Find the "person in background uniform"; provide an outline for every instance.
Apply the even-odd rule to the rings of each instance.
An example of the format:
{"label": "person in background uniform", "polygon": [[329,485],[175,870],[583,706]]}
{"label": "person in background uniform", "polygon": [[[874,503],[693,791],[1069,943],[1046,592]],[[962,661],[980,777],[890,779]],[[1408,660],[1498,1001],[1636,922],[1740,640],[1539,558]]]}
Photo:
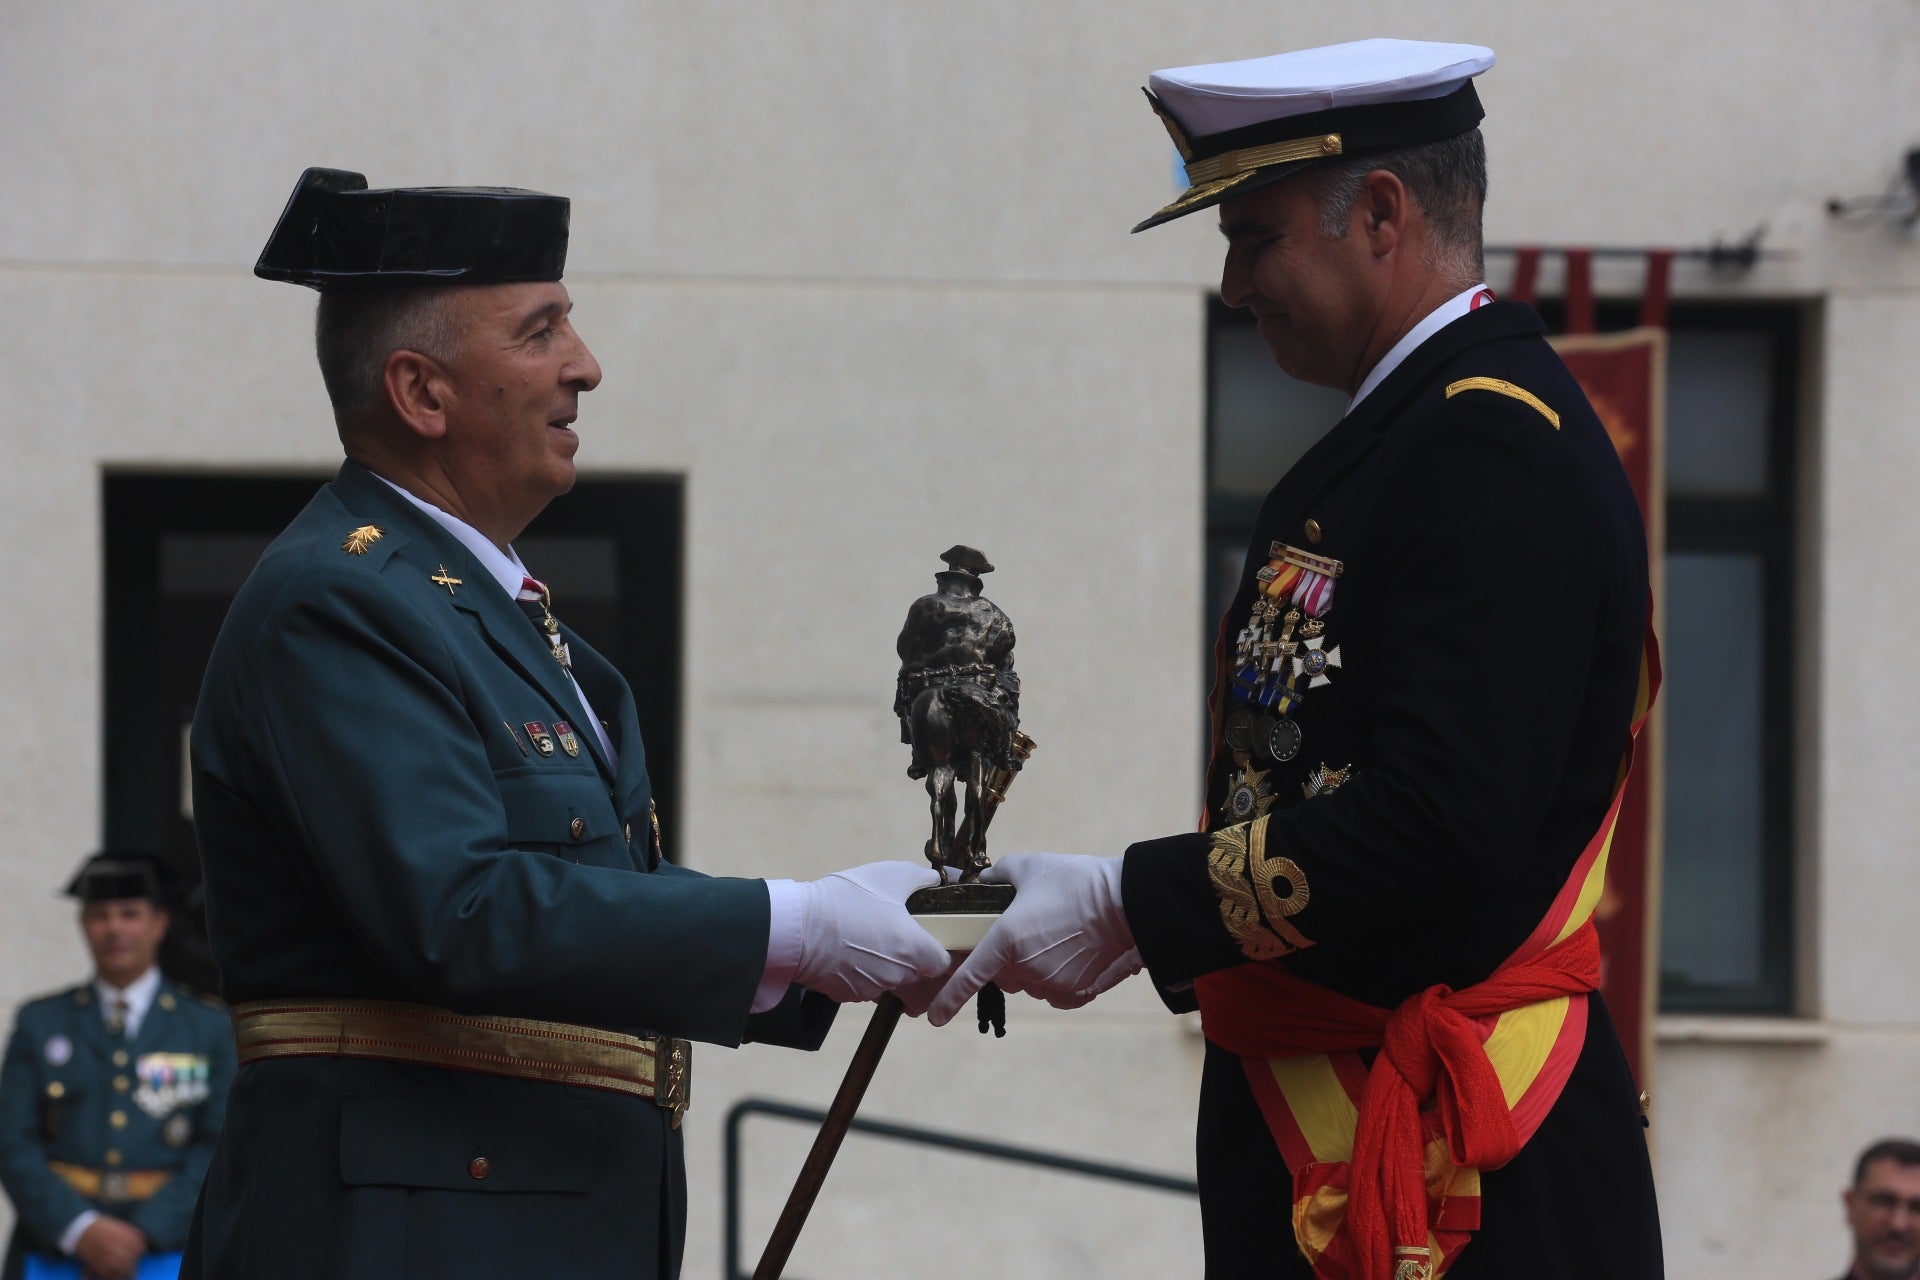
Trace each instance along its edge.
{"label": "person in background uniform", "polygon": [[362,175],[312,168],[302,176],[255,273],[317,288],[316,349],[347,461],[267,551],[236,597],[213,649],[192,727],[193,790],[212,942],[242,1064],[182,1267],[195,1280],[509,1276],[652,1277],[678,1274],[686,1214],[682,1131],[692,1040],[819,1046],[836,1001],[861,1000],[946,972],[949,956],[903,909],[907,894],[938,879],[924,863],[878,863],[807,883],[711,877],[664,862],[634,697],[624,677],[557,618],[565,609],[513,551],[514,538],[575,480],[576,418],[603,371],[574,327],[563,274],[569,209],[565,198],[509,188],[369,189]]}
{"label": "person in background uniform", "polygon": [[1196,1147],[1208,1275],[1424,1280],[1434,1276],[1657,1280],[1662,1268],[1657,1212],[1635,1085],[1601,999],[1592,913],[1632,734],[1656,683],[1643,522],[1609,437],[1527,306],[1494,301],[1484,284],[1480,221],[1487,180],[1475,80],[1494,60],[1481,46],[1375,39],[1261,59],[1156,72],[1148,96],[1183,157],[1191,187],[1135,230],[1216,206],[1226,248],[1221,297],[1251,313],[1282,370],[1350,395],[1348,411],[1266,498],[1218,651],[1205,831],[1136,843],[1121,856],[1013,855],[988,874],[1019,886],[1014,904],[933,1003],[940,1024],[985,980],[1070,1007],[1144,967],[1172,1008],[1200,1008],[1206,1039]]}
{"label": "person in background uniform", "polygon": [[28,1252],[76,1257],[87,1273],[105,1280],[130,1278],[144,1256],[179,1252],[185,1243],[194,1202],[212,1154],[235,1067],[232,1033],[225,1012],[166,981],[155,962],[169,923],[162,864],[154,854],[108,852],[89,858],[65,890],[80,901],[80,924],[96,969],[92,982],[22,1005],[0,1071],[0,1178],[18,1218],[3,1275],[19,1280]]}
{"label": "person in background uniform", "polygon": [[1872,1144],[1857,1158],[1851,1187],[1843,1192],[1847,1223],[1855,1239],[1852,1264],[1839,1280],[1915,1280],[1920,1277],[1920,1142],[1888,1137]]}

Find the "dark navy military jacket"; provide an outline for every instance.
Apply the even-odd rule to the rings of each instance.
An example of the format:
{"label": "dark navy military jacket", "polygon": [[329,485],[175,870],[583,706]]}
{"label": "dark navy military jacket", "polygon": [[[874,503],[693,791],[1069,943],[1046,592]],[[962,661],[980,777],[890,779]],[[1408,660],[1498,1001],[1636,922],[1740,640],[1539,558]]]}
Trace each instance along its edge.
{"label": "dark navy military jacket", "polygon": [[[1299,649],[1298,753],[1259,780],[1271,812],[1264,847],[1298,867],[1284,922],[1311,944],[1274,962],[1333,990],[1387,1008],[1436,983],[1461,988],[1484,979],[1538,924],[1605,814],[1631,720],[1644,632],[1649,574],[1643,520],[1608,435],[1528,306],[1495,302],[1451,323],[1421,345],[1282,478],[1265,501],[1227,622],[1230,650],[1276,542],[1341,562],[1322,633]],[[1595,995],[1584,1053],[1555,1110],[1515,1162],[1483,1176],[1483,1224],[1449,1276],[1658,1277],[1659,1232],[1635,1089],[1603,1003]],[[1198,1157],[1209,1276],[1308,1275],[1285,1220],[1292,1184],[1235,1056],[1209,1044],[1200,1104]],[[1123,900],[1145,964],[1171,1005],[1191,1008],[1191,980],[1255,956],[1228,928],[1204,833],[1136,844],[1124,861]],[[1218,744],[1206,798],[1216,826],[1227,825],[1236,763]]]}
{"label": "dark navy military jacket", "polygon": [[[797,988],[778,1009],[748,1018],[763,967],[770,908],[761,881],[706,877],[657,860],[650,837],[651,793],[632,691],[607,661],[568,631],[573,670],[619,754],[613,769],[536,625],[452,536],[373,475],[350,462],[268,550],[235,601],[209,663],[193,730],[194,789],[214,951],[230,1003],[275,996],[371,997],[735,1044],[746,1038],[818,1046],[832,1005]],[[677,1271],[684,1221],[683,1145],[667,1111],[641,1098],[554,1084],[373,1061],[291,1058],[242,1067],[184,1271],[190,1277],[657,1276]],[[537,747],[557,720],[573,726],[579,754]],[[493,1172],[482,1182],[468,1170],[483,1155]]]}
{"label": "dark navy military jacket", "polygon": [[[57,1255],[59,1236],[80,1213],[91,1208],[123,1218],[144,1231],[154,1252],[178,1252],[185,1244],[196,1196],[215,1147],[234,1070],[233,1038],[226,1012],[163,981],[135,1037],[108,1032],[91,983],[29,1002],[18,1013],[0,1073],[0,1178],[18,1218],[13,1248]],[[155,1194],[138,1202],[110,1204],[84,1197],[48,1167],[55,1162],[97,1172],[168,1171],[172,1175]],[[17,1276],[20,1258],[11,1256],[5,1274]]]}

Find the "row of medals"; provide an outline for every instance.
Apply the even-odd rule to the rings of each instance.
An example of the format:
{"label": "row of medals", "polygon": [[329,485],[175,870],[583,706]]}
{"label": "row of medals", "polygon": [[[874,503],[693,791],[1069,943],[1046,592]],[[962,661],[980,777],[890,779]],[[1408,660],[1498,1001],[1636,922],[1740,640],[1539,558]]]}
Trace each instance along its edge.
{"label": "row of medals", "polygon": [[[1228,689],[1230,705],[1223,724],[1223,740],[1237,764],[1221,814],[1228,823],[1247,822],[1265,813],[1274,801],[1270,769],[1297,758],[1304,734],[1292,714],[1302,703],[1304,689],[1329,683],[1328,668],[1340,666],[1338,647],[1326,648],[1324,615],[1331,606],[1333,581],[1343,572],[1342,564],[1275,541],[1270,549],[1271,562],[1257,572],[1255,600],[1246,626],[1237,637]],[[1344,781],[1347,770],[1321,770],[1304,784],[1309,797]],[[1298,590],[1272,595],[1269,588],[1288,564],[1303,571]],[[1310,614],[1301,610],[1302,597],[1311,599]]]}

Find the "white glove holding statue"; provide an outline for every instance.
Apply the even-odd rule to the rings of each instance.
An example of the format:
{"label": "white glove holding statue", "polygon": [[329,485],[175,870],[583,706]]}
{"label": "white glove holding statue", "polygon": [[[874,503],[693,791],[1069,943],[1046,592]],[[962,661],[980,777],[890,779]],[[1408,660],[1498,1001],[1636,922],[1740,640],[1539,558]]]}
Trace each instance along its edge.
{"label": "white glove holding statue", "polygon": [[838,872],[816,881],[789,883],[798,895],[800,948],[794,980],[841,1003],[872,1000],[889,991],[943,975],[952,963],[947,951],[905,911],[905,900],[913,891],[939,883],[939,877],[928,864],[895,861],[872,863]]}
{"label": "white glove holding statue", "polygon": [[1064,1008],[1078,1007],[1138,970],[1141,964],[1121,903],[1121,858],[1042,853],[1009,855],[982,873],[982,881],[1015,885],[1016,899],[947,982],[927,1013],[931,1025],[946,1025],[981,987],[992,981],[1008,992],[1023,992]]}

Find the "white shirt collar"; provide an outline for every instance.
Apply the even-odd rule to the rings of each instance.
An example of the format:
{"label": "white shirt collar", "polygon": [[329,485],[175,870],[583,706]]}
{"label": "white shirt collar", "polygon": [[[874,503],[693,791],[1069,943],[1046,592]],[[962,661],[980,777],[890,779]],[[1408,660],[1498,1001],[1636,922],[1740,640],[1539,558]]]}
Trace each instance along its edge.
{"label": "white shirt collar", "polygon": [[371,473],[407,501],[436,521],[463,545],[510,597],[517,597],[524,579],[531,576],[516,552],[510,546],[504,552],[478,531],[457,517],[425,501],[377,473]]}
{"label": "white shirt collar", "polygon": [[128,1039],[134,1038],[157,995],[162,978],[158,966],[153,966],[124,989],[115,987],[97,976],[93,985],[103,1019],[107,1016],[111,1000],[118,998],[126,1002],[125,1021],[125,1034]]}
{"label": "white shirt collar", "polygon": [[[1418,347],[1448,324],[1494,298],[1483,282],[1459,293],[1442,303],[1410,329],[1381,359],[1369,372],[1354,395],[1347,409],[1348,414]],[[1484,300],[1479,299],[1484,291]]]}

